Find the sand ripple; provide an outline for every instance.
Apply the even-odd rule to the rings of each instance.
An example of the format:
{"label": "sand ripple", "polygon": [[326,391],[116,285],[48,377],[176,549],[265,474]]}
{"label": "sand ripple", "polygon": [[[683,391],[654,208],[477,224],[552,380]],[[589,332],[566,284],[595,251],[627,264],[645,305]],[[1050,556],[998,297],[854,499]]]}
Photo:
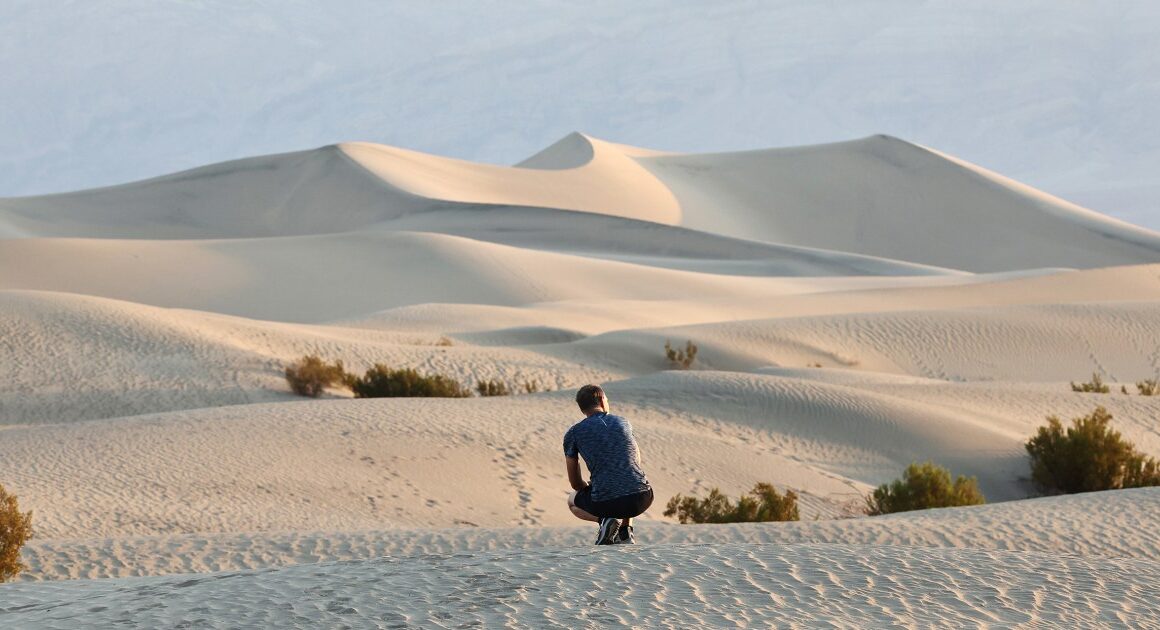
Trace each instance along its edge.
{"label": "sand ripple", "polygon": [[1051,554],[839,545],[703,544],[598,548],[588,547],[422,555],[204,575],[15,585],[6,588],[0,624],[10,627],[71,628],[79,623],[102,628],[125,623],[140,627],[473,627],[591,627],[613,625],[644,627],[747,627],[774,624],[805,628],[826,624],[864,626],[1058,625],[1063,626],[1155,625],[1160,613],[1153,587],[1160,582],[1160,563],[1151,560],[1082,558]]}

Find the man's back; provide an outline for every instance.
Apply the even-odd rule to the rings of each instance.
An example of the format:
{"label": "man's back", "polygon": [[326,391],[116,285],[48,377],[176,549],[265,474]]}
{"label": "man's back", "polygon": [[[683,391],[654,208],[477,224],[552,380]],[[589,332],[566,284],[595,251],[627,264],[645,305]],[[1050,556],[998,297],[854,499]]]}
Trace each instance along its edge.
{"label": "man's back", "polygon": [[641,492],[651,487],[640,465],[637,447],[630,424],[624,418],[605,412],[600,412],[589,416],[571,427],[564,436],[565,455],[572,458],[578,455],[583,458],[590,472],[592,489],[592,500],[604,501]]}

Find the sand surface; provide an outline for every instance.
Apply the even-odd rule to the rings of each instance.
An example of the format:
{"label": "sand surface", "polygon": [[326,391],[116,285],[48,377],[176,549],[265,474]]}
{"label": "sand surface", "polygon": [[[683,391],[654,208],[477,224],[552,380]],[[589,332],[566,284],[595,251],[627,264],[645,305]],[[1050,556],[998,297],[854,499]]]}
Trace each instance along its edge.
{"label": "sand surface", "polygon": [[[935,150],[881,135],[839,144],[727,154],[669,155],[573,134],[513,167],[481,165],[361,142],[226,163],[117,187],[35,198],[0,199],[0,307],[0,480],[35,516],[36,535],[23,552],[30,569],[1,591],[0,626],[157,625],[627,625],[1155,625],[1160,553],[1150,529],[1160,516],[1160,497],[1150,489],[1032,500],[1024,443],[1049,414],[1072,418],[1104,404],[1125,436],[1146,453],[1160,455],[1160,398],[1119,393],[1160,373],[1160,235],[1075,206]],[[577,414],[572,392],[587,382],[600,382],[637,434],[658,501],[637,523],[638,547],[590,550],[592,531],[567,513],[560,441]],[[500,398],[356,400],[337,389],[314,401],[293,396],[281,375],[285,364],[309,352],[340,360],[357,372],[377,362],[445,374],[466,385],[490,378],[543,391]],[[858,519],[865,494],[926,458],[976,479],[992,505]],[[720,489],[734,496],[762,480],[800,493],[801,523],[681,526],[661,515],[670,496]],[[665,340],[699,346],[693,370],[677,370],[662,355]],[[1068,385],[1096,373],[1113,386],[1111,395],[1074,393]]]}

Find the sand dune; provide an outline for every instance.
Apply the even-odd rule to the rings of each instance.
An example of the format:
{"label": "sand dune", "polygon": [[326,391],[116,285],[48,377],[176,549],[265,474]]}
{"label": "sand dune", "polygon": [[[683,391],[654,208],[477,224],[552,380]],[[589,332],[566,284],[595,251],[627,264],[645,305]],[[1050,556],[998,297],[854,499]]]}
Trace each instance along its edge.
{"label": "sand dune", "polygon": [[849,142],[796,148],[722,154],[660,156],[639,160],[681,199],[682,225],[723,234],[883,257],[978,272],[1060,266],[1085,268],[1156,261],[1160,251],[1160,235],[1089,211],[950,156],[891,137],[877,136]]}
{"label": "sand dune", "polygon": [[[411,305],[333,326],[304,326],[166,309],[67,294],[20,291],[0,291],[0,326],[11,341],[4,346],[3,423],[53,422],[282,399],[287,395],[280,368],[302,354],[317,353],[344,360],[356,370],[378,361],[446,373],[470,385],[481,379],[535,380],[558,388],[667,369],[660,349],[665,339],[696,340],[704,369],[751,371],[769,366],[798,367],[814,365],[963,381],[1000,380],[1062,383],[1096,373],[1130,384],[1160,371],[1160,348],[1155,339],[1160,283],[1151,282],[1156,266],[1045,275],[1013,280],[970,277],[953,285],[858,289],[872,280],[851,283],[715,276],[500,248],[499,253],[533,262],[521,267],[489,255],[498,247],[484,244],[474,261],[444,255],[435,244],[450,243],[462,255],[462,243],[451,237],[389,235],[366,238],[367,256],[377,255],[384,240],[397,246],[386,250],[386,257],[427,256],[448,275],[433,284],[401,274],[371,274],[366,280],[386,285],[363,296],[367,307],[388,301],[475,295],[482,305]],[[221,302],[239,309],[328,312],[359,307],[338,300],[349,294],[320,272],[314,293],[283,292],[274,284],[239,282],[245,274],[224,272],[200,294],[150,274],[164,263],[195,260],[200,244],[175,242],[176,250],[127,248],[128,260],[104,241],[83,241],[120,264],[125,276],[106,291],[123,290],[157,301],[196,301],[202,308]],[[577,269],[602,280],[592,287],[575,285],[567,274]],[[277,240],[270,257],[293,255],[295,240]],[[506,284],[513,272],[532,269],[542,274]],[[134,253],[155,257],[134,265]],[[486,302],[503,300],[510,306],[485,306]],[[453,346],[435,346],[446,336]],[[657,299],[675,293],[684,299]]]}
{"label": "sand dune", "polygon": [[[448,527],[464,523],[486,526],[569,524],[572,517],[558,507],[564,496],[559,451],[560,435],[574,419],[568,410],[570,391],[498,399],[321,401],[240,405],[95,421],[7,428],[0,446],[0,473],[38,513],[38,532],[50,538],[145,535],[156,533],[354,529],[382,527]],[[873,485],[895,478],[909,462],[932,458],[962,474],[975,475],[991,500],[1017,499],[1028,494],[1022,444],[1049,413],[1084,413],[1097,402],[1109,406],[1125,435],[1150,451],[1160,448],[1154,422],[1160,402],[1140,397],[1073,395],[1063,383],[1048,387],[969,384],[837,384],[820,378],[713,372],[667,373],[607,383],[608,390],[641,437],[660,506],[674,493],[705,492],[714,486],[736,495],[763,479],[800,490],[805,518],[838,516]]]}
{"label": "sand dune", "polygon": [[512,306],[586,298],[655,300],[689,296],[708,301],[788,291],[794,284],[783,279],[796,276],[926,275],[937,271],[868,257],[827,257],[820,253],[779,252],[735,263],[755,269],[742,275],[724,274],[711,262],[675,256],[686,264],[656,265],[650,260],[623,260],[510,246],[431,232],[365,231],[341,234],[259,239],[198,240],[22,239],[8,241],[0,251],[0,288],[78,293],[168,307],[185,308],[284,321],[320,322],[353,318],[396,307],[432,303],[457,303]]}
{"label": "sand dune", "polygon": [[663,155],[572,134],[516,168],[477,164],[367,143],[350,143],[309,151],[228,162],[133,184],[60,195],[0,200],[0,221],[9,235],[145,238],[232,238],[348,231],[420,213],[430,213],[464,204],[531,206],[611,215],[791,246],[825,249],[974,272],[1050,267],[1095,267],[1160,261],[1160,235],[1086,210],[941,153],[886,136],[830,145],[725,154]]}
{"label": "sand dune", "polygon": [[389,185],[419,197],[441,201],[557,208],[609,214],[667,224],[679,224],[681,215],[678,202],[667,187],[653,177],[635,160],[633,156],[651,155],[650,151],[609,143],[579,134],[573,133],[514,168],[459,161],[372,143],[351,143],[340,146],[345,154]]}
{"label": "sand dune", "polygon": [[[936,151],[884,136],[824,146],[711,155],[663,154],[573,134],[514,167],[485,166],[361,142],[226,163],[112,188],[0,202],[0,481],[35,513],[36,539],[25,549],[30,581],[141,576],[141,580],[5,586],[0,625],[138,624],[400,624],[633,625],[1136,624],[1158,614],[1146,588],[1160,576],[1151,528],[1160,502],[1152,489],[1030,501],[1025,441],[1050,414],[1072,417],[1104,404],[1125,436],[1147,453],[1160,454],[1160,397],[1073,393],[1067,382],[1098,373],[1117,389],[1160,374],[1160,235],[1102,217]],[[642,545],[632,549],[586,550],[593,532],[567,513],[559,439],[575,418],[573,389],[599,381],[635,428],[658,502],[637,522]],[[340,360],[356,372],[378,362],[447,375],[468,386],[485,379],[544,385],[551,391],[502,398],[354,400],[343,390],[305,401],[290,394],[281,369],[308,352]],[[926,458],[976,479],[993,506],[857,519],[865,493]],[[762,480],[799,492],[802,523],[680,527],[661,515],[669,497],[718,489],[735,496]],[[666,339],[700,348],[692,370],[674,370],[661,351]]]}
{"label": "sand dune", "polygon": [[45,236],[128,238],[235,238],[340,232],[357,229],[412,213],[433,211],[460,203],[548,207],[611,214],[670,224],[679,222],[677,204],[671,193],[617,145],[573,134],[547,150],[556,160],[563,154],[577,163],[567,168],[511,168],[472,163],[368,143],[349,143],[312,150],[232,161],[134,183],[74,193],[0,200],[0,214],[10,233]]}

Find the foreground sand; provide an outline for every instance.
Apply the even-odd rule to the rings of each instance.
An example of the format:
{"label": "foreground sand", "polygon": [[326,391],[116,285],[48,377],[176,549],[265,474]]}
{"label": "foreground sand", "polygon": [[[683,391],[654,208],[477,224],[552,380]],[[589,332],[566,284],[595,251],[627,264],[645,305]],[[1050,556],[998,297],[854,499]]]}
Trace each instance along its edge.
{"label": "foreground sand", "polygon": [[382,627],[592,627],[612,625],[639,627],[742,626],[775,624],[802,627],[833,624],[842,626],[931,625],[1148,626],[1160,616],[1153,586],[1160,578],[1160,562],[955,549],[718,543],[714,544],[477,552],[304,565],[274,570],[160,578],[70,582],[5,588],[8,605],[0,611],[0,619],[19,625],[66,628],[77,624],[198,627],[223,623],[255,627],[320,626]]}
{"label": "foreground sand", "polygon": [[[1104,404],[1125,436],[1149,454],[1160,454],[1160,398],[1118,393],[1160,373],[1160,235],[1096,214],[930,149],[884,136],[817,147],[704,156],[663,155],[575,134],[514,168],[478,165],[363,143],[245,160],[108,189],[1,202],[0,286],[0,481],[35,513],[36,538],[24,549],[29,583],[3,586],[0,626],[136,625],[557,625],[970,624],[1145,625],[1155,622],[1160,553],[1151,532],[1160,515],[1160,496],[1152,489],[1024,501],[1032,492],[1023,444],[1049,414],[1072,418]],[[639,520],[639,547],[590,550],[591,534],[566,512],[560,438],[576,417],[571,392],[586,382],[601,382],[638,435],[658,502]],[[291,395],[280,371],[307,352],[342,360],[356,371],[379,362],[449,375],[467,386],[487,378],[549,390],[501,398],[354,400],[338,389],[315,401]],[[864,494],[925,458],[977,479],[993,506],[857,519]],[[671,496],[719,489],[734,496],[762,480],[800,493],[802,523],[680,527],[660,515]],[[661,351],[666,339],[700,347],[694,370],[674,370]],[[1072,393],[1069,383],[1096,373],[1113,385],[1111,395]]]}
{"label": "foreground sand", "polygon": [[1160,515],[1160,489],[1141,489],[841,521],[708,526],[638,525],[642,545],[596,548],[587,545],[591,530],[576,528],[465,529],[417,531],[263,535],[186,536],[117,541],[42,543],[33,546],[33,569],[48,578],[53,568],[98,567],[97,575],[187,573],[166,578],[124,578],[6,587],[0,621],[17,626],[60,627],[129,623],[137,626],[234,624],[264,626],[354,625],[376,627],[503,625],[550,627],[605,624],[657,627],[832,624],[1147,626],[1160,619],[1160,605],[1152,595],[1160,574],[1160,548],[1150,530]]}

